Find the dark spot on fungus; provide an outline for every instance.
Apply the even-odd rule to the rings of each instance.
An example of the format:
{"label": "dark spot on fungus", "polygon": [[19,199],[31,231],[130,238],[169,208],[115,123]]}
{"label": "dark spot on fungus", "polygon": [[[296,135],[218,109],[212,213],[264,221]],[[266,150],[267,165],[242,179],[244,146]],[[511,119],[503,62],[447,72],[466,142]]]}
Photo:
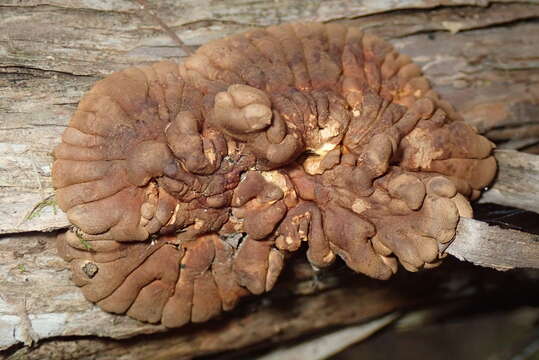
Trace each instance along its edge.
{"label": "dark spot on fungus", "polygon": [[54,153],[53,178],[58,204],[67,214],[74,228],[58,237],[59,254],[72,264],[73,279],[87,298],[109,312],[126,314],[137,319],[176,328],[190,322],[201,322],[233,308],[242,296],[270,291],[284,266],[285,255],[307,245],[307,259],[318,269],[329,265],[339,256],[352,270],[383,280],[396,273],[399,263],[410,272],[439,265],[441,250],[453,240],[459,216],[472,216],[469,204],[492,179],[496,169],[491,143],[462,121],[460,115],[434,92],[418,66],[382,39],[342,25],[309,23],[272,26],[210,42],[181,64],[166,62],[126,69],[99,81],[81,101]]}

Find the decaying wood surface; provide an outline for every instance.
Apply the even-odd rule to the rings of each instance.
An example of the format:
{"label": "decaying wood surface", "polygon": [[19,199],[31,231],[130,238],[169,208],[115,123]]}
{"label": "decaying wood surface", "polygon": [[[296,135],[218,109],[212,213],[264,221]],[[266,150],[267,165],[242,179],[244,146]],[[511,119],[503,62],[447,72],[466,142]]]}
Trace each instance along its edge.
{"label": "decaying wood surface", "polygon": [[[388,283],[373,282],[364,278],[349,279],[332,273],[319,281],[308,271],[288,270],[294,274],[284,278],[280,287],[266,298],[249,300],[245,306],[215,322],[167,332],[159,325],[143,324],[125,317],[105,313],[87,302],[70,280],[66,264],[55,256],[53,234],[34,233],[63,228],[68,224],[64,214],[55,208],[50,179],[51,153],[83,93],[96,81],[115,70],[164,59],[180,61],[185,54],[140,8],[136,1],[121,0],[109,2],[95,0],[51,1],[27,0],[0,0],[0,235],[0,332],[0,357],[43,358],[53,353],[58,358],[132,358],[135,353],[140,357],[185,358],[244,347],[265,341],[277,342],[330,326],[352,323],[416,304],[418,300],[431,301],[464,295],[458,292],[435,290],[462,280],[477,280],[485,270],[459,272],[446,265],[430,273],[402,274]],[[241,31],[249,27],[301,20],[349,23],[389,39],[399,51],[412,56],[422,67],[436,89],[462,113],[467,121],[496,141],[538,138],[539,100],[539,5],[536,1],[442,0],[382,1],[312,0],[246,1],[163,0],[154,10],[186,44],[193,49],[209,40]],[[538,211],[539,161],[537,156],[498,150],[500,172],[497,182],[485,195],[484,200]],[[466,258],[476,263],[507,268],[504,259],[451,246],[447,251],[454,254],[464,251],[475,256]],[[472,236],[475,228],[492,233],[498,229],[464,219],[459,227],[459,238]],[[504,244],[481,244],[503,250]],[[505,279],[511,274],[487,274]],[[144,335],[144,341],[137,341],[137,335]],[[516,178],[523,187],[513,186]]]}
{"label": "decaying wood surface", "polygon": [[495,153],[499,168],[496,181],[493,187],[483,194],[480,202],[488,202],[515,207],[539,213],[539,156],[508,150],[499,150]]}
{"label": "decaying wood surface", "polygon": [[469,261],[477,265],[494,268],[498,270],[507,270],[515,268],[539,268],[539,235],[536,235],[509,229],[503,229],[497,226],[490,225],[484,222],[469,219],[461,218],[458,225],[456,238],[445,251],[461,260]]}

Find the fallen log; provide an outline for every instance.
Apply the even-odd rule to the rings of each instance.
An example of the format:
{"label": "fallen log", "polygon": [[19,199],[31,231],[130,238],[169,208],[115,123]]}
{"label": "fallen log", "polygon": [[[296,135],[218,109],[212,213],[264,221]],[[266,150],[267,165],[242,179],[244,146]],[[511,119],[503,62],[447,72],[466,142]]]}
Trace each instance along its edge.
{"label": "fallen log", "polygon": [[[330,327],[361,322],[393,311],[482,294],[483,288],[525,290],[517,285],[520,272],[500,273],[451,261],[430,272],[408,274],[401,272],[390,282],[376,282],[335,267],[324,273],[315,273],[300,259],[289,267],[276,290],[262,298],[250,298],[236,310],[212,322],[169,331],[158,325],[141,323],[126,317],[107,314],[86,301],[71,281],[66,264],[55,255],[54,234],[40,233],[65,228],[69,222],[55,206],[50,179],[51,152],[83,93],[97,80],[124,67],[167,59],[180,62],[185,53],[132,1],[103,2],[90,0],[65,3],[32,0],[23,3],[8,1],[0,5],[0,234],[0,332],[0,358],[136,358],[187,358],[249,347],[260,343],[273,344]],[[467,0],[357,3],[340,0],[325,2],[255,2],[247,7],[243,1],[211,2],[202,6],[198,0],[164,1],[154,9],[167,25],[192,49],[212,39],[254,27],[289,21],[304,20],[350,23],[389,39],[401,52],[411,55],[444,98],[454,104],[467,121],[498,141],[537,136],[539,81],[538,76],[539,6],[533,1],[503,1]],[[537,236],[506,230],[469,219],[461,219],[456,240],[446,252],[480,265],[502,268],[537,266]],[[512,151],[496,152],[501,174],[482,200],[537,211],[539,157]]]}

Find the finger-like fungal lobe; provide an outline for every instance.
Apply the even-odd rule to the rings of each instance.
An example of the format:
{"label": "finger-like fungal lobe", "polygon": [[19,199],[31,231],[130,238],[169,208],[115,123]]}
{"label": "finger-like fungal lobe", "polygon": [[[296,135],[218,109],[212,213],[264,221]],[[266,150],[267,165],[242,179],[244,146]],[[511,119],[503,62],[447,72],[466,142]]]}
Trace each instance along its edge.
{"label": "finger-like fungal lobe", "polygon": [[275,284],[288,254],[305,245],[309,262],[320,269],[340,258],[354,271],[379,279],[388,279],[400,265],[411,272],[438,265],[444,247],[454,238],[459,216],[472,216],[469,203],[493,178],[496,168],[491,142],[476,133],[447,102],[441,100],[409,56],[397,53],[389,43],[351,27],[311,23],[282,25],[253,30],[206,44],[181,64],[166,62],[119,71],[98,82],[83,98],[54,152],[53,180],[58,202],[74,227],[59,237],[59,254],[71,264],[74,280],[87,298],[108,312],[123,313],[140,320],[177,328],[189,322],[201,322],[234,307],[242,296],[269,291]]}

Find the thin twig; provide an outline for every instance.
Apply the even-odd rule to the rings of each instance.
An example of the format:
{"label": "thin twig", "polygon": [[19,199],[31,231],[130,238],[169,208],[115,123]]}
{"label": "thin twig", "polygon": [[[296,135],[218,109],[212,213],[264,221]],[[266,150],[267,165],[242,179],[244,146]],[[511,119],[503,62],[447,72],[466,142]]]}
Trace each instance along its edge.
{"label": "thin twig", "polygon": [[16,226],[19,226],[26,221],[32,220],[34,218],[40,215],[44,209],[50,206],[53,208],[53,214],[55,215],[57,214],[56,203],[54,196],[54,194],[50,194],[34,205],[28,212],[19,222]]}
{"label": "thin twig", "polygon": [[499,270],[507,270],[515,268],[539,268],[539,235],[532,234],[515,230],[506,229],[483,222],[466,218],[461,218],[458,225],[456,238],[444,251],[454,256],[460,260],[468,261],[481,266],[493,268]]}
{"label": "thin twig", "polygon": [[176,33],[169,28],[158,16],[153,10],[151,10],[149,6],[145,0],[136,0],[140,5],[141,10],[151,17],[153,21],[157,23],[172,39],[178,46],[178,47],[188,55],[190,55],[194,52],[176,35]]}
{"label": "thin twig", "polygon": [[496,179],[488,191],[484,192],[479,201],[481,203],[494,203],[500,205],[513,207],[539,213],[539,156],[511,150],[496,150],[495,155],[498,165],[498,173]]}

